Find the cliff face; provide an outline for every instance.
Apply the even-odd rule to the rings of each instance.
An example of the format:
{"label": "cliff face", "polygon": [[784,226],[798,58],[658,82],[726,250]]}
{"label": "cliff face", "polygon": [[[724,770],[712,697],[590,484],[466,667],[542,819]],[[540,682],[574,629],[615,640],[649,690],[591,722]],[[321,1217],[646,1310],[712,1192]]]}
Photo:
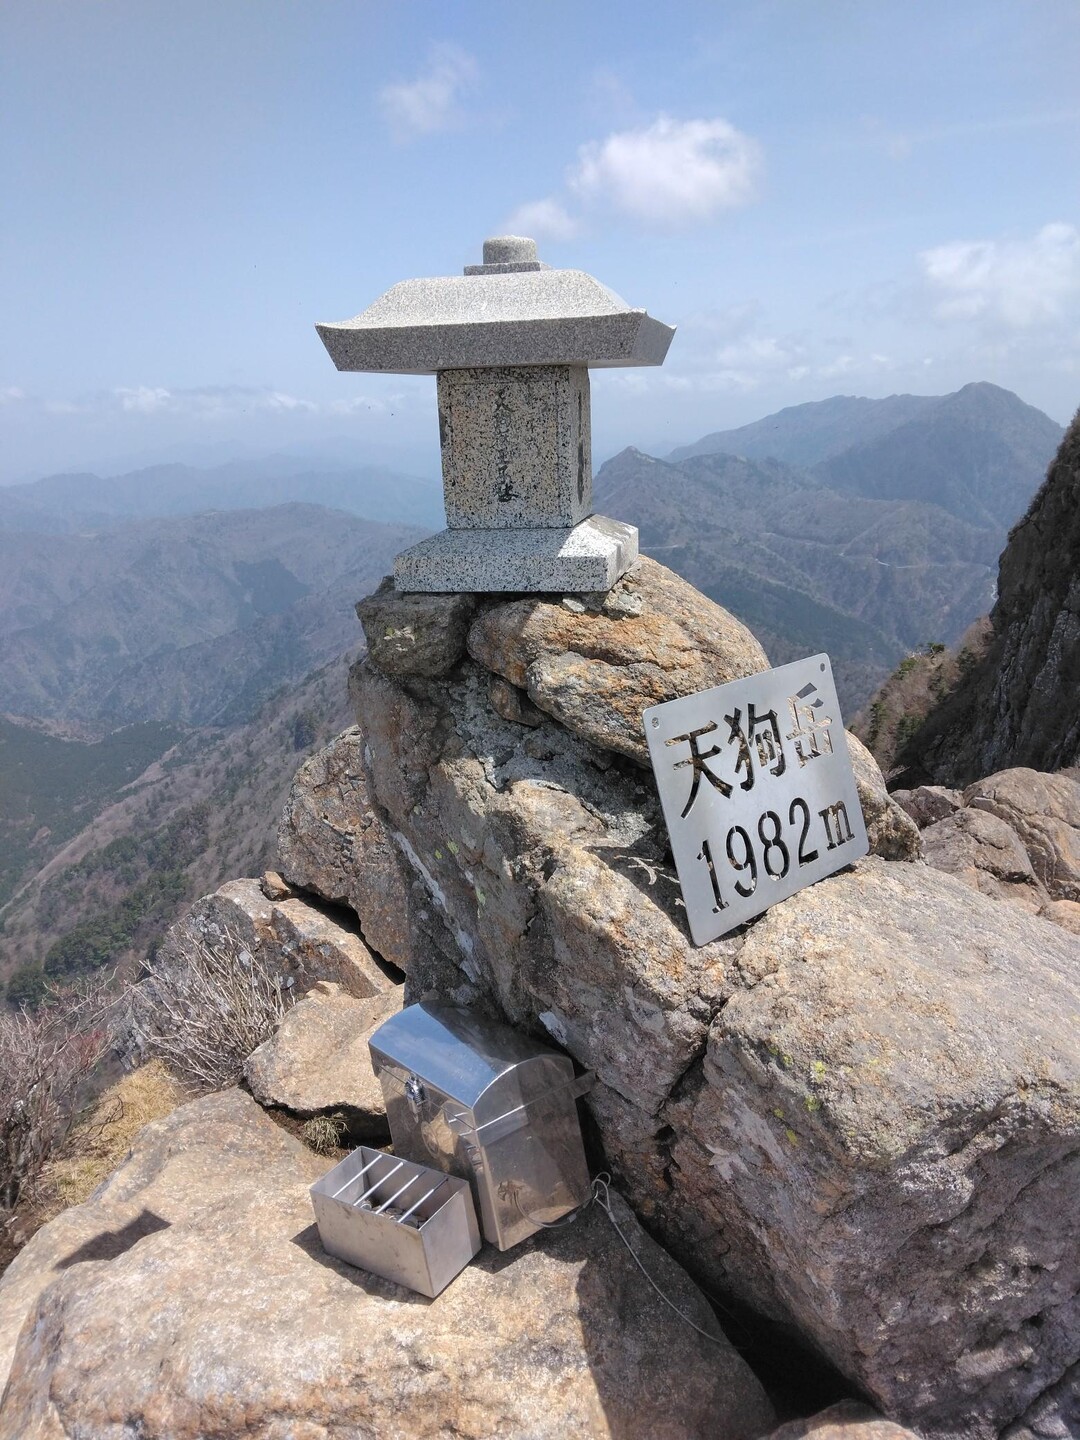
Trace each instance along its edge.
{"label": "cliff face", "polygon": [[899,759],[911,774],[946,784],[965,784],[1004,767],[1024,766],[1039,770],[1056,770],[1080,763],[1080,495],[1080,414],[1074,420],[1027,515],[1012,532],[1000,562],[999,598],[992,612],[993,639],[983,660],[927,720]]}

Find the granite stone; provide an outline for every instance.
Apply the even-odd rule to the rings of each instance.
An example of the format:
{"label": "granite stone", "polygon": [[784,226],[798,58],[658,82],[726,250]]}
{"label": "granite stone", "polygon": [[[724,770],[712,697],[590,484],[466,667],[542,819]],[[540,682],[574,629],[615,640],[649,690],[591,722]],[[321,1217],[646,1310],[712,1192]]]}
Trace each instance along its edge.
{"label": "granite stone", "polygon": [[468,594],[427,595],[414,593],[403,595],[396,588],[392,577],[386,577],[375,592],[357,603],[356,612],[364,631],[371,662],[385,674],[422,676],[433,679],[448,674],[465,654],[467,631],[477,607],[475,597]]}
{"label": "granite stone", "polygon": [[516,236],[503,236],[486,239],[483,245],[483,264],[464,267],[464,275],[475,275],[491,273],[509,273],[517,271],[532,271],[548,268],[539,261],[535,239]]}
{"label": "granite stone", "polygon": [[438,399],[446,516],[449,529],[570,528],[592,514],[592,491],[589,378],[585,366],[524,366],[443,371],[438,377]]}
{"label": "granite stone", "polygon": [[532,238],[514,235],[490,237],[483,242],[482,252],[484,265],[506,263],[539,262],[538,251],[536,241]]}
{"label": "granite stone", "polygon": [[586,592],[608,590],[638,557],[637,528],[596,514],[570,529],[460,529],[441,531],[398,555],[393,569],[397,591],[446,592]]}
{"label": "granite stone", "polygon": [[484,242],[483,264],[467,266],[464,275],[400,281],[353,320],[315,327],[339,371],[437,374],[444,494],[448,529],[396,557],[394,572],[397,591],[413,593],[492,592],[607,592],[637,557],[637,529],[592,513],[589,367],[662,364],[675,331],[624,300],[583,271],[554,269],[540,262],[533,239],[499,235]]}
{"label": "granite stone", "polygon": [[366,310],[351,320],[315,326],[338,370],[420,374],[480,366],[572,364],[594,367],[654,365],[662,364],[675,330],[634,308],[582,270],[542,269],[406,280],[395,285]]}

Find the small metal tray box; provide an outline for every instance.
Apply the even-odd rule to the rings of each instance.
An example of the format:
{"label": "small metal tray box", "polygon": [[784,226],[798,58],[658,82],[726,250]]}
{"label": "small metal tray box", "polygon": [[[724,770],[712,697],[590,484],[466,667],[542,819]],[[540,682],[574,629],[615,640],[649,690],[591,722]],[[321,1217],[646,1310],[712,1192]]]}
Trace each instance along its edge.
{"label": "small metal tray box", "polygon": [[593,1075],[575,1076],[572,1060],[504,1025],[462,1007],[429,1001],[409,1006],[383,1024],[369,1039],[373,1066],[381,1082],[395,1153],[466,1179],[472,1184],[484,1238],[503,1251],[586,1202],[590,1184],[575,1100],[592,1086]]}
{"label": "small metal tray box", "polygon": [[322,1244],[329,1253],[349,1263],[435,1298],[475,1255],[482,1246],[469,1185],[458,1178],[394,1155],[360,1146],[311,1187],[310,1193]]}

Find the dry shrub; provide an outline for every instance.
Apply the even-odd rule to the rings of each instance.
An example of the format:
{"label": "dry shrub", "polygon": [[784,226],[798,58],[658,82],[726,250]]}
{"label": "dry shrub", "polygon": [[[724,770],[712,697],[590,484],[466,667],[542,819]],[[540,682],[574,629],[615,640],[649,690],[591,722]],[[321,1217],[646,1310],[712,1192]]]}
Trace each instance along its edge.
{"label": "dry shrub", "polygon": [[132,1018],[136,1039],[146,1055],[160,1058],[179,1081],[201,1091],[223,1089],[239,1080],[248,1056],[275,1033],[290,1003],[286,983],[260,955],[247,947],[234,933],[227,931],[217,943],[203,939],[186,942],[183,950],[164,947],[146,965],[147,976],[132,992]]}
{"label": "dry shrub", "polygon": [[84,1202],[104,1179],[114,1171],[127,1154],[136,1135],[146,1124],[170,1114],[184,1098],[183,1091],[160,1060],[153,1060],[123,1077],[104,1091],[88,1117],[75,1126],[61,1154],[46,1164],[42,1178],[45,1203],[50,1213]]}
{"label": "dry shrub", "polygon": [[100,1060],[114,1047],[124,997],[109,994],[109,977],[98,977],[92,982],[63,991],[51,990],[35,1011],[0,1011],[0,1229],[6,1224],[18,1203],[31,1195],[44,1166],[64,1142],[74,1122],[82,1090]]}
{"label": "dry shrub", "polygon": [[301,1133],[306,1144],[318,1155],[328,1155],[333,1153],[340,1147],[347,1128],[347,1122],[344,1115],[337,1113],[330,1115],[318,1115],[310,1118],[304,1123]]}

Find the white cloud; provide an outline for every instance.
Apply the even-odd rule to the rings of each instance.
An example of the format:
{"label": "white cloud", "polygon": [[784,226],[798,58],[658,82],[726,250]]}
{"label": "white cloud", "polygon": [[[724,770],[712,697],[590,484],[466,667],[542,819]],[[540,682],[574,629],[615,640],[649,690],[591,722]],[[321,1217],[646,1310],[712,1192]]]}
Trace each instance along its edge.
{"label": "white cloud", "polygon": [[0,406],[17,403],[23,401],[27,398],[24,390],[19,387],[14,386],[10,386],[5,388],[0,388]]}
{"label": "white cloud", "polygon": [[263,397],[257,403],[260,408],[272,410],[312,412],[317,411],[319,407],[313,402],[290,395],[282,392],[274,391]]}
{"label": "white cloud", "polygon": [[849,354],[842,354],[821,367],[819,373],[824,379],[836,379],[848,374],[854,369],[856,364],[855,357]]}
{"label": "white cloud", "polygon": [[944,319],[970,319],[980,317],[1018,330],[1061,318],[1068,301],[1080,291],[1080,233],[1074,225],[1059,222],[1046,225],[1030,239],[1010,241],[953,242],[922,252],[919,258],[926,278],[939,294],[937,313]]}
{"label": "white cloud", "polygon": [[400,403],[404,397],[400,396],[392,397],[389,403],[378,399],[360,394],[348,399],[341,399],[330,401],[326,407],[328,413],[335,415],[372,414],[385,414],[395,399]]}
{"label": "white cloud", "polygon": [[675,120],[663,113],[649,126],[620,131],[579,147],[577,160],[566,176],[571,204],[555,194],[519,206],[507,220],[507,230],[557,241],[571,239],[583,229],[575,209],[621,215],[659,228],[677,228],[710,220],[719,211],[744,206],[755,200],[762,161],[760,144],[722,119]]}
{"label": "white cloud", "polygon": [[550,239],[554,241],[569,240],[579,233],[580,226],[578,221],[570,215],[561,202],[553,196],[521,205],[511,214],[506,222],[506,233],[514,233],[538,239]]}
{"label": "white cloud", "polygon": [[169,390],[162,387],[153,387],[140,386],[133,388],[118,387],[114,392],[124,411],[152,414],[172,407],[172,396]]}
{"label": "white cloud", "polygon": [[745,206],[755,198],[762,153],[757,142],[722,119],[675,120],[663,114],[649,127],[613,133],[604,140],[583,145],[569,179],[570,187],[585,204],[604,206],[649,224],[676,227],[709,219],[720,210]]}
{"label": "white cloud", "polygon": [[427,66],[415,80],[385,86],[378,94],[379,106],[395,137],[401,141],[451,128],[461,121],[460,97],[475,81],[478,71],[476,61],[468,52],[453,44],[443,43],[431,46]]}

